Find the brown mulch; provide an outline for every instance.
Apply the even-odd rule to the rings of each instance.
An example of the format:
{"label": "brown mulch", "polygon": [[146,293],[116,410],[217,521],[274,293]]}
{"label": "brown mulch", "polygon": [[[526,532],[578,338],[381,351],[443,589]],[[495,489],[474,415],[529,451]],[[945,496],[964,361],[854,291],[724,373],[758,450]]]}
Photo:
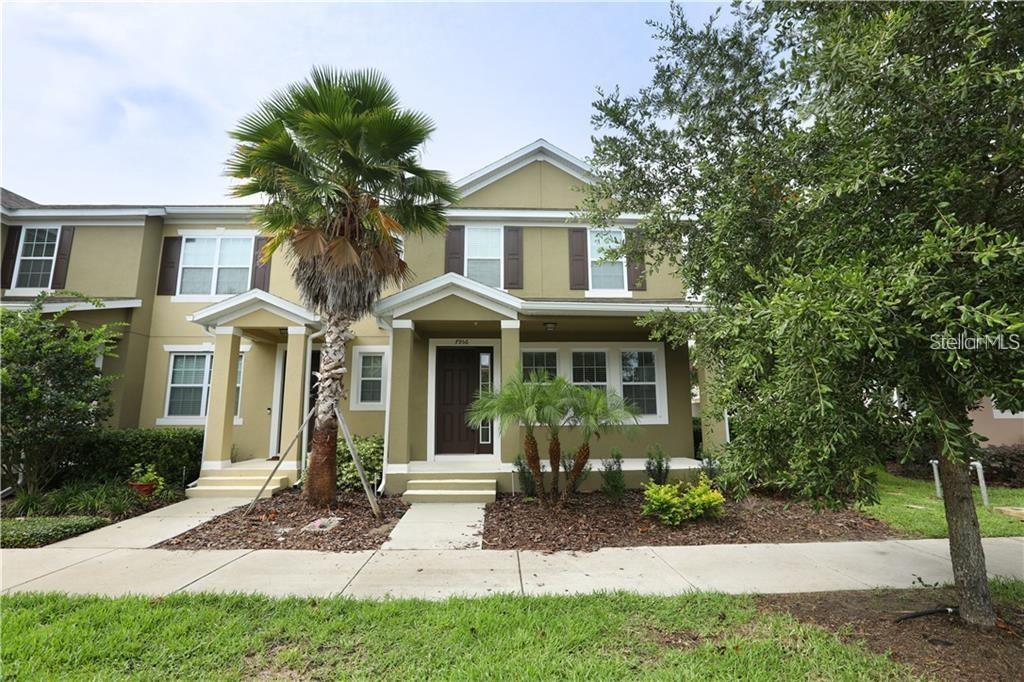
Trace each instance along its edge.
{"label": "brown mulch", "polygon": [[[407,507],[399,498],[377,498],[384,517],[383,525],[375,519],[365,496],[361,493],[339,493],[336,504],[328,509],[308,505],[296,490],[289,490],[268,499],[260,500],[249,515],[244,515],[247,505],[231,511],[157,545],[157,548],[187,550],[212,549],[289,549],[331,551],[366,550],[379,548]],[[324,517],[338,517],[343,520],[332,530],[321,532],[304,532],[300,530],[308,523]]]}
{"label": "brown mulch", "polygon": [[949,588],[923,590],[887,590],[762,596],[758,598],[760,609],[787,612],[799,620],[837,632],[844,641],[858,641],[874,653],[887,654],[895,662],[907,665],[922,675],[947,680],[995,680],[1018,681],[1024,678],[1024,609],[1005,606],[998,607],[997,611],[1004,622],[1004,627],[988,629],[974,627],[951,615],[932,615],[895,624],[895,618],[906,613],[956,604],[955,592]]}
{"label": "brown mulch", "polygon": [[524,549],[546,551],[591,551],[606,547],[764,543],[786,543],[849,540],[878,540],[905,536],[884,523],[852,511],[815,510],[810,505],[762,496],[750,496],[739,502],[727,501],[722,517],[686,522],[677,528],[666,526],[652,518],[641,516],[642,491],[628,491],[621,502],[613,502],[601,493],[580,494],[571,498],[564,509],[545,510],[535,501],[512,495],[503,495],[487,507],[483,537],[483,547],[490,549]]}

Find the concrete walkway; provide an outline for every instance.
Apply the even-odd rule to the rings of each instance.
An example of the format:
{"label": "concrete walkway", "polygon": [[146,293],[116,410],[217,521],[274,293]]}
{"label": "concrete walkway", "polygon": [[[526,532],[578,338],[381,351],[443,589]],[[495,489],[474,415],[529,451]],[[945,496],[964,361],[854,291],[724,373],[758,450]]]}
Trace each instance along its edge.
{"label": "concrete walkway", "polygon": [[[946,540],[615,548],[588,553],[442,549],[388,550],[337,553],[279,550],[171,551],[167,550],[55,545],[40,549],[2,549],[2,586],[5,592],[49,591],[116,596],[128,594],[163,595],[175,592],[240,592],[284,596],[416,597],[439,600],[454,595],[478,596],[498,593],[533,594],[572,594],[608,590],[621,590],[653,594],[677,594],[695,590],[772,593],[921,587],[953,581]],[[1024,538],[997,538],[984,540],[989,575],[1024,579]]]}
{"label": "concrete walkway", "polygon": [[405,513],[391,532],[382,549],[387,550],[468,549],[481,549],[485,510],[485,504],[465,503],[414,503]]}

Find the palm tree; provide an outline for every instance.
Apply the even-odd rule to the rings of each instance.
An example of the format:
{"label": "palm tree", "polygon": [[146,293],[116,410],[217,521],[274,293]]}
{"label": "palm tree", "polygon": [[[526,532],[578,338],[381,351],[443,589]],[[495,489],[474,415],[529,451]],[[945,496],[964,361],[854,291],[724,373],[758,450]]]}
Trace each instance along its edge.
{"label": "palm tree", "polygon": [[[545,384],[545,388],[538,411],[539,424],[547,427],[549,434],[549,445],[548,452],[549,462],[552,474],[551,495],[553,500],[558,497],[561,460],[560,432],[571,416],[574,387],[565,379],[561,377],[556,377]],[[529,377],[529,381],[546,381],[547,377],[539,375]]]}
{"label": "palm tree", "polygon": [[531,376],[529,380],[523,380],[521,370],[514,373],[498,391],[484,390],[479,393],[467,412],[467,421],[470,426],[477,427],[488,421],[498,420],[502,431],[522,427],[524,431],[524,457],[534,480],[542,505],[547,506],[547,498],[540,463],[537,441],[535,435],[535,428],[541,421],[540,415],[547,398],[547,388],[540,377]]}
{"label": "palm tree", "polygon": [[637,422],[636,411],[620,395],[589,387],[573,386],[571,408],[571,424],[578,432],[582,438],[582,442],[578,448],[563,491],[559,500],[559,505],[564,504],[575,487],[575,483],[590,458],[590,439],[600,437],[602,433],[621,429]]}
{"label": "palm tree", "polygon": [[320,314],[324,329],[313,438],[304,494],[311,504],[328,505],[335,500],[337,423],[335,408],[345,396],[346,345],[353,337],[351,324],[369,312],[385,287],[403,282],[410,274],[401,252],[404,235],[417,232],[442,233],[446,228],[445,206],[459,196],[445,173],[420,166],[418,158],[421,147],[435,129],[431,120],[421,113],[402,109],[393,87],[376,71],[345,72],[320,66],[304,81],[292,84],[262,103],[256,111],[242,118],[230,135],[237,142],[227,165],[227,174],[241,181],[231,192],[237,197],[261,196],[265,199],[253,218],[269,239],[260,255],[264,261],[285,244],[293,264],[293,276],[305,304]]}

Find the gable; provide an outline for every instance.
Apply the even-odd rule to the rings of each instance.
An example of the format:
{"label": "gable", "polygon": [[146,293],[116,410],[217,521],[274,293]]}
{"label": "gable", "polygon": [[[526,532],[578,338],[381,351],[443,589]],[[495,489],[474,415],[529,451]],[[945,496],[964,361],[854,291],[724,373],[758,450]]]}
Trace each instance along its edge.
{"label": "gable", "polygon": [[582,200],[581,189],[585,183],[578,178],[548,162],[543,160],[536,160],[464,196],[457,206],[468,208],[552,209],[575,209]]}
{"label": "gable", "polygon": [[453,321],[462,322],[497,321],[509,319],[506,315],[502,315],[475,302],[454,294],[450,294],[442,298],[407,313],[401,317],[417,321]]}

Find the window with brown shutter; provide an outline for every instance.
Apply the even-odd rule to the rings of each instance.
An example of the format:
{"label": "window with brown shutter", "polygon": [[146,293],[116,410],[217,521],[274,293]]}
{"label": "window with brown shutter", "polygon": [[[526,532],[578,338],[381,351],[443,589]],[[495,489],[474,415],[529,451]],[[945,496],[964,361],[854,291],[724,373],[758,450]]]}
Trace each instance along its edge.
{"label": "window with brown shutter", "polygon": [[260,289],[269,292],[270,284],[270,277],[271,261],[262,262],[261,256],[263,248],[270,239],[266,237],[256,237],[253,251],[252,264],[252,270],[250,288]]}
{"label": "window with brown shutter", "polygon": [[8,226],[8,232],[4,247],[2,263],[2,273],[0,273],[0,286],[5,289],[11,288],[17,259],[17,253],[21,238],[22,226]]}
{"label": "window with brown shutter", "polygon": [[176,291],[182,244],[182,237],[164,237],[160,264],[159,269],[157,295],[175,295]]}
{"label": "window with brown shutter", "polygon": [[506,289],[523,289],[523,227],[504,227],[504,284]]}
{"label": "window with brown shutter", "polygon": [[568,228],[569,248],[569,268],[570,290],[588,290],[588,255],[587,232],[586,228]]}
{"label": "window with brown shutter", "polygon": [[66,285],[67,274],[75,229],[74,226],[62,226],[60,232],[51,284],[51,289],[63,289]]}
{"label": "window with brown shutter", "polygon": [[463,270],[464,256],[464,226],[449,226],[446,234],[445,247],[445,273],[452,272],[459,274],[464,274]]}

